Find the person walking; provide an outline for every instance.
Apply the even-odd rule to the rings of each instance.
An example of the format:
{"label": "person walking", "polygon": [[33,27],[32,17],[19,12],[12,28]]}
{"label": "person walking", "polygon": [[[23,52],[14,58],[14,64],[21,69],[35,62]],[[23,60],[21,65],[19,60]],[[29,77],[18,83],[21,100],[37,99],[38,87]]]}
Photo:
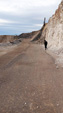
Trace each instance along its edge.
{"label": "person walking", "polygon": [[45,51],[47,49],[47,45],[48,43],[45,39],[44,41]]}

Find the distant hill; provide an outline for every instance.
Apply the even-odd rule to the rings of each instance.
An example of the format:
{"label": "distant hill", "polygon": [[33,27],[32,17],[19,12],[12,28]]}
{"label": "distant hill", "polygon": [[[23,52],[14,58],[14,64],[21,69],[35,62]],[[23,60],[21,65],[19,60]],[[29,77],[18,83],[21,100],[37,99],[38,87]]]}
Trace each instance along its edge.
{"label": "distant hill", "polygon": [[23,33],[18,36],[18,38],[31,38],[35,35],[36,35],[38,31],[34,31],[30,33]]}
{"label": "distant hill", "polygon": [[10,35],[0,35],[0,43],[4,43],[12,41],[14,38],[13,34],[12,36]]}
{"label": "distant hill", "polygon": [[0,43],[8,43],[9,42],[13,44],[14,43],[20,42],[24,39],[28,39],[29,38],[31,40],[35,38],[40,31],[41,30],[37,31],[34,31],[30,33],[23,33],[19,35],[13,36],[15,35],[0,35]]}

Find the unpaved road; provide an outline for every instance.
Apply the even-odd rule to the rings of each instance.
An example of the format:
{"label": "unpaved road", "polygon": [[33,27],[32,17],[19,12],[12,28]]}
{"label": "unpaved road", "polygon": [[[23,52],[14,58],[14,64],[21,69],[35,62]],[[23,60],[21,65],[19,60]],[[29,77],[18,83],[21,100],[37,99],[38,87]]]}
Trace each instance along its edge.
{"label": "unpaved road", "polygon": [[11,52],[8,53],[0,57],[0,113],[63,113],[63,69],[61,68],[57,69],[53,58],[47,54],[48,53],[44,50],[43,50],[41,46],[36,44],[22,43],[24,44],[19,45],[16,49]]}

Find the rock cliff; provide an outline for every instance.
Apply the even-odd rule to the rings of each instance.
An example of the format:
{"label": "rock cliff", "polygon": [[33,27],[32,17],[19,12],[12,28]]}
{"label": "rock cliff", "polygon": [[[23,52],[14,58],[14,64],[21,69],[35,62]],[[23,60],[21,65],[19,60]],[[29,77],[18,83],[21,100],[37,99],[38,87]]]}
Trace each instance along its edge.
{"label": "rock cliff", "polygon": [[45,37],[48,42],[48,44],[49,48],[60,49],[62,46],[63,48],[63,0],[62,0],[59,6],[54,15],[50,18],[48,23],[45,29],[42,34],[42,38]]}

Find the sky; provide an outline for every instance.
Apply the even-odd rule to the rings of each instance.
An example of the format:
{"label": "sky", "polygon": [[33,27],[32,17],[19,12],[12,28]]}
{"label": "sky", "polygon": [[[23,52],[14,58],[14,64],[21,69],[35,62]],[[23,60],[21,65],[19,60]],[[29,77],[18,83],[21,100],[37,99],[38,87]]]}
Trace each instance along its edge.
{"label": "sky", "polygon": [[54,14],[56,9],[57,9],[59,4],[62,1],[60,0],[0,0],[0,35],[18,35],[22,33],[25,33],[34,31],[38,30],[42,27],[44,19],[45,16],[46,18],[46,22],[48,22],[49,18]]}

